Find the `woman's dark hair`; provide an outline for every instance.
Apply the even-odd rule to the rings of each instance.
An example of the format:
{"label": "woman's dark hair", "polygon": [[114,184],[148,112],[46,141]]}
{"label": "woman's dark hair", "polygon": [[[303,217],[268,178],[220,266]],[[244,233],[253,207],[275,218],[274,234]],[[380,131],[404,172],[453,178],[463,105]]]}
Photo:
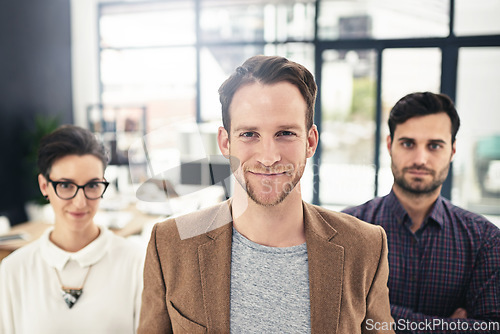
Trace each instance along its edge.
{"label": "woman's dark hair", "polygon": [[39,172],[47,178],[49,176],[53,163],[57,160],[68,155],[76,155],[80,156],[89,154],[98,158],[103,163],[103,170],[107,168],[108,158],[107,153],[103,144],[97,139],[95,135],[88,130],[74,125],[63,125],[51,133],[45,136],[41,139],[38,151],[38,156],[37,163]]}
{"label": "woman's dark hair", "polygon": [[245,85],[258,82],[264,84],[274,84],[280,82],[289,82],[297,87],[305,100],[307,107],[305,120],[307,130],[313,126],[315,98],[316,100],[317,87],[312,74],[302,65],[289,60],[283,57],[275,56],[266,56],[260,55],[252,57],[247,60],[223,83],[219,89],[219,97],[222,107],[222,119],[224,128],[229,132],[230,130],[230,118],[229,109],[234,95],[238,89]]}
{"label": "woman's dark hair", "polygon": [[437,94],[429,92],[418,92],[406,95],[395,104],[390,113],[388,123],[390,132],[391,140],[394,140],[394,133],[397,125],[405,122],[412,117],[422,116],[444,112],[448,115],[451,121],[451,129],[452,143],[455,143],[456,135],[460,126],[460,121],[459,116],[451,99],[446,94]]}

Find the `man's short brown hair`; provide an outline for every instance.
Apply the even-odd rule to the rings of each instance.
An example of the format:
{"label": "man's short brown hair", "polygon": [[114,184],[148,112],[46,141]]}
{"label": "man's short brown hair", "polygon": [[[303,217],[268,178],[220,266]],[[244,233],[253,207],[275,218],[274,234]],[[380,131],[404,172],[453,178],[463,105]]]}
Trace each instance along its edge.
{"label": "man's short brown hair", "polygon": [[317,90],[317,86],[312,75],[304,66],[279,56],[268,56],[258,55],[248,59],[240,66],[236,70],[219,88],[219,97],[222,107],[222,119],[224,127],[229,134],[230,128],[230,116],[229,109],[234,95],[238,89],[246,85],[254,83],[260,83],[269,85],[281,82],[289,82],[297,87],[305,100],[307,107],[305,119],[306,127],[308,130],[312,127],[314,119],[314,109]]}
{"label": "man's short brown hair", "polygon": [[444,94],[438,94],[430,92],[416,92],[407,95],[402,98],[395,104],[390,113],[388,123],[390,132],[391,142],[394,138],[394,135],[397,125],[401,124],[414,117],[423,116],[444,112],[449,116],[451,123],[451,143],[455,143],[456,136],[460,126],[460,118],[450,97]]}

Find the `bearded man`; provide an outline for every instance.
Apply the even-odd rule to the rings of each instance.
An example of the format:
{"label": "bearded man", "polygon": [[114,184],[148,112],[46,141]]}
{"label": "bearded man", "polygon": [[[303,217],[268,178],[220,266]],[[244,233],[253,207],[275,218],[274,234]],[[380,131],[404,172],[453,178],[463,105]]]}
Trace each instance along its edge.
{"label": "bearded man", "polygon": [[[391,158],[394,183],[391,191],[387,196],[374,199],[364,204],[343,211],[370,223],[381,226],[386,230],[388,238],[390,275],[389,280],[391,311],[397,325],[396,332],[406,332],[413,327],[421,329],[420,333],[452,333],[500,332],[500,230],[485,218],[456,206],[440,195],[442,185],[446,178],[456,150],[456,137],[460,124],[459,116],[450,98],[446,95],[425,92],[409,94],[398,101],[392,109],[388,120],[390,133],[387,139],[387,147]],[[432,324],[432,326],[418,327],[419,324]]]}
{"label": "bearded man", "polygon": [[300,182],[308,158],[312,157],[318,145],[319,134],[313,122],[317,88],[312,75],[305,67],[282,57],[255,56],[249,59],[230,76],[219,89],[223,122],[218,132],[218,145],[223,155],[228,158],[236,181],[234,193],[228,201],[211,208],[159,223],[154,227],[148,248],[144,276],[144,288],[139,333],[357,333],[392,332],[387,283],[388,271],[386,235],[381,227],[365,223],[351,216],[331,211],[302,202]]}

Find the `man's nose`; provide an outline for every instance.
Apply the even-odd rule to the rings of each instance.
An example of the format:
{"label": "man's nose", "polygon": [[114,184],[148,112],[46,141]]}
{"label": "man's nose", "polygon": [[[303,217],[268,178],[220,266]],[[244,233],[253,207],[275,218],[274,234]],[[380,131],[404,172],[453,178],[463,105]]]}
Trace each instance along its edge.
{"label": "man's nose", "polygon": [[429,153],[425,147],[419,147],[414,150],[413,162],[415,165],[422,166],[426,164],[427,162]]}
{"label": "man's nose", "polygon": [[274,139],[269,139],[261,140],[261,143],[258,148],[257,156],[257,160],[264,166],[269,167],[281,160],[281,156],[279,146]]}

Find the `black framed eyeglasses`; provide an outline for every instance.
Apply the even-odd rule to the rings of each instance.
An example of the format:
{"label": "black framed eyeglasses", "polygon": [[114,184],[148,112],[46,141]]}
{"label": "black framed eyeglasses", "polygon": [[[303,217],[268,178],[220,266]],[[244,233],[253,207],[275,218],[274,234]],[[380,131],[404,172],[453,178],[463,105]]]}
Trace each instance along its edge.
{"label": "black framed eyeglasses", "polygon": [[47,177],[47,179],[52,185],[55,191],[56,195],[60,198],[64,200],[68,200],[72,199],[76,196],[79,189],[83,189],[84,194],[87,199],[92,200],[101,199],[109,184],[109,182],[103,181],[91,181],[83,185],[78,185],[73,182],[69,181],[54,181]]}

